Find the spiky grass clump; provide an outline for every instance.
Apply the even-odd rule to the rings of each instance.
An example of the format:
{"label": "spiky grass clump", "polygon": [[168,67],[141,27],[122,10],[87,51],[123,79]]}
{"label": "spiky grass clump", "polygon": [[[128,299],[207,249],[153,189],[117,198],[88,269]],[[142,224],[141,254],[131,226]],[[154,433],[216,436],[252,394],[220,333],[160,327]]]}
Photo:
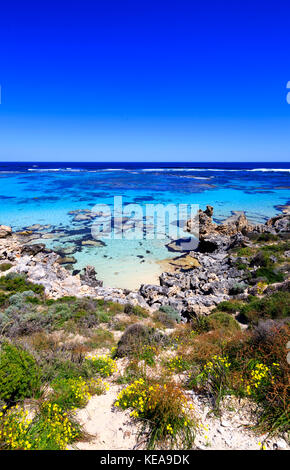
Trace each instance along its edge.
{"label": "spiky grass clump", "polygon": [[161,444],[171,448],[178,445],[178,448],[191,449],[195,436],[196,421],[193,415],[193,406],[189,403],[182,390],[175,383],[161,384],[149,383],[142,379],[138,379],[124,389],[119,395],[114,405],[124,410],[129,408],[133,409],[130,415],[142,422],[142,433],[147,429],[148,437],[147,445],[149,449]]}

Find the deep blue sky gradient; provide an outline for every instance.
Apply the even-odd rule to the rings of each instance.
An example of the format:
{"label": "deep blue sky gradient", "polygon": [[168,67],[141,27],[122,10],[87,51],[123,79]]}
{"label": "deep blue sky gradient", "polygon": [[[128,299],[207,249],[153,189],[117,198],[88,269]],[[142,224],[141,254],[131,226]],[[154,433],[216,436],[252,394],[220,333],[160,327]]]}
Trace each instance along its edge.
{"label": "deep blue sky gradient", "polygon": [[290,161],[290,105],[286,102],[287,83],[290,79],[290,1],[193,1],[131,1],[127,0],[24,2],[11,1],[1,3],[0,46],[0,82],[2,89],[2,99],[0,107],[0,161],[7,161],[275,161]]}

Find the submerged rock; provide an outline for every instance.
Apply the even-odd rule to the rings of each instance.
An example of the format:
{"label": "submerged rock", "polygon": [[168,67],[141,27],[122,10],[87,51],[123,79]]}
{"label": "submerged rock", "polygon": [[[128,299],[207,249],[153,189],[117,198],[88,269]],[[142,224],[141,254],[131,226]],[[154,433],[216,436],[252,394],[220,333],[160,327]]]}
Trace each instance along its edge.
{"label": "submerged rock", "polygon": [[46,251],[46,246],[43,244],[33,244],[29,245],[24,245],[21,250],[21,253],[24,255],[29,255],[34,256],[39,253],[42,252]]}
{"label": "submerged rock", "polygon": [[72,264],[76,263],[77,260],[72,256],[71,257],[67,256],[63,257],[62,257],[57,260],[58,263],[62,265],[65,264]]}
{"label": "submerged rock", "polygon": [[90,240],[83,240],[81,241],[81,245],[86,246],[102,246],[106,245],[102,242],[98,240],[94,240],[88,239]]}

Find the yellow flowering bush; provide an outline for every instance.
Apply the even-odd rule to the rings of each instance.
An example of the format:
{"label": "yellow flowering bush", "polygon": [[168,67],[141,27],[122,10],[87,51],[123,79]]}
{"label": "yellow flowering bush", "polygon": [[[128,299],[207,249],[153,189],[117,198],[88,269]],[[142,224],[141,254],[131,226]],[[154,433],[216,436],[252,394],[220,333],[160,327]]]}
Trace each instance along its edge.
{"label": "yellow flowering bush", "polygon": [[54,390],[54,394],[51,398],[51,400],[65,408],[69,408],[82,407],[86,406],[86,405],[93,395],[99,395],[105,392],[109,387],[107,383],[102,381],[102,379],[93,379],[86,380],[81,377],[76,378],[71,378],[67,379],[63,378],[58,379],[51,384]]}
{"label": "yellow flowering bush", "polygon": [[106,355],[101,355],[103,356],[86,356],[85,359],[90,362],[93,366],[96,372],[100,374],[102,378],[103,377],[108,377],[118,370],[117,369],[116,361],[114,360],[110,357]]}
{"label": "yellow flowering bush", "polygon": [[203,373],[202,371],[203,378],[207,378],[211,375],[215,376],[219,375],[221,369],[224,370],[228,370],[231,365],[231,363],[229,363],[228,358],[227,356],[221,356],[213,355],[212,360],[207,362],[204,366]]}
{"label": "yellow flowering bush", "polygon": [[246,393],[254,398],[258,398],[259,394],[263,393],[263,389],[267,388],[269,385],[274,383],[275,374],[273,371],[273,369],[279,370],[279,363],[272,363],[273,368],[271,368],[265,364],[260,362],[256,362],[250,361],[249,364],[250,372],[250,376],[247,382],[246,387]]}
{"label": "yellow flowering bush", "polygon": [[30,437],[28,437],[28,431],[30,427],[32,420],[28,419],[28,411],[25,411],[17,405],[7,410],[7,406],[5,404],[0,411],[0,446],[6,449],[20,449],[27,450],[32,447],[32,443]]}
{"label": "yellow flowering bush", "polygon": [[176,356],[168,361],[167,364],[168,369],[172,372],[176,372],[174,371],[180,372],[184,371],[190,368],[191,364],[182,357],[177,355],[178,356]]}
{"label": "yellow flowering bush", "polygon": [[130,408],[132,409],[131,416],[143,421],[143,428],[149,427],[149,431],[148,448],[153,448],[157,442],[166,442],[171,445],[178,442],[178,445],[184,448],[190,448],[194,440],[195,421],[193,414],[193,406],[188,401],[181,389],[174,383],[165,384],[163,385],[146,383],[142,378],[135,381],[120,392],[114,406],[124,410]]}
{"label": "yellow flowering bush", "polygon": [[137,354],[139,359],[144,360],[146,364],[150,366],[154,366],[155,364],[155,359],[158,352],[157,348],[155,346],[145,345],[143,346],[142,346],[140,350]]}
{"label": "yellow flowering bush", "polygon": [[263,293],[263,292],[267,286],[267,283],[261,281],[257,283],[256,288],[257,286],[257,291],[258,295],[262,295]]}
{"label": "yellow flowering bush", "polygon": [[80,426],[71,419],[57,404],[53,404],[49,402],[44,402],[40,409],[39,413],[32,419],[28,419],[28,412],[17,405],[7,410],[4,406],[0,413],[0,448],[11,450],[21,449],[22,450],[63,450],[67,448],[67,445],[77,439],[81,434]]}
{"label": "yellow flowering bush", "polygon": [[205,391],[211,395],[214,401],[214,407],[216,411],[219,409],[219,404],[221,399],[229,389],[229,372],[231,364],[227,356],[222,356],[214,355],[211,360],[206,363],[203,368],[202,372],[192,379],[192,385],[198,389],[201,388]]}
{"label": "yellow flowering bush", "polygon": [[78,439],[81,435],[81,429],[79,424],[77,423],[56,403],[44,402],[41,408],[41,414],[31,431],[31,434],[35,436],[36,446],[35,448],[41,449],[60,450],[65,450],[68,444]]}

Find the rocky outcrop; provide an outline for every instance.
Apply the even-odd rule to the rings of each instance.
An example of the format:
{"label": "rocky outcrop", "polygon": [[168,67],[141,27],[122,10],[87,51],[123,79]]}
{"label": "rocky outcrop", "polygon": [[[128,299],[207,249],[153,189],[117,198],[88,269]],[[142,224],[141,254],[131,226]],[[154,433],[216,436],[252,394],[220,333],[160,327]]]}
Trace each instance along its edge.
{"label": "rocky outcrop", "polygon": [[83,271],[80,275],[80,278],[83,284],[87,285],[91,287],[101,287],[103,286],[103,282],[97,279],[96,276],[96,272],[94,267],[92,266],[86,266]]}
{"label": "rocky outcrop", "polygon": [[0,238],[5,238],[12,235],[12,228],[8,226],[2,225],[0,225]]}
{"label": "rocky outcrop", "polygon": [[265,225],[265,229],[271,229],[275,231],[277,233],[286,232],[290,232],[290,215],[288,214],[281,214],[268,220]]}
{"label": "rocky outcrop", "polygon": [[[254,230],[254,226],[249,223],[244,213],[235,213],[222,224],[217,224],[212,221],[213,211],[213,207],[208,205],[205,211],[199,210],[197,217],[198,217],[199,233],[199,241],[198,250],[205,253],[217,251],[224,251],[235,246],[239,246],[245,243],[245,239],[244,236],[249,232]],[[195,234],[197,230],[196,219],[189,219],[186,224],[185,230],[191,233]]]}
{"label": "rocky outcrop", "polygon": [[232,292],[241,292],[247,287],[246,280],[247,274],[235,268],[236,257],[228,257],[227,253],[214,252],[216,253],[189,253],[196,261],[196,266],[190,270],[185,270],[185,272],[173,273],[164,272],[160,277],[160,286],[150,285],[142,285],[140,289],[141,294],[152,308],[156,309],[163,305],[169,305],[175,308],[184,316],[203,314],[209,314],[212,309],[220,302],[229,299]]}
{"label": "rocky outcrop", "polygon": [[[221,235],[232,236],[238,233],[242,233],[244,236],[255,228],[248,221],[244,213],[235,213],[230,217],[223,223],[219,225],[213,222],[212,218],[214,210],[212,206],[207,206],[206,211],[199,210],[198,214],[199,230],[199,235],[200,241],[212,235]],[[186,224],[186,231],[192,232],[192,227],[195,227],[196,223],[196,219],[189,219]]]}

